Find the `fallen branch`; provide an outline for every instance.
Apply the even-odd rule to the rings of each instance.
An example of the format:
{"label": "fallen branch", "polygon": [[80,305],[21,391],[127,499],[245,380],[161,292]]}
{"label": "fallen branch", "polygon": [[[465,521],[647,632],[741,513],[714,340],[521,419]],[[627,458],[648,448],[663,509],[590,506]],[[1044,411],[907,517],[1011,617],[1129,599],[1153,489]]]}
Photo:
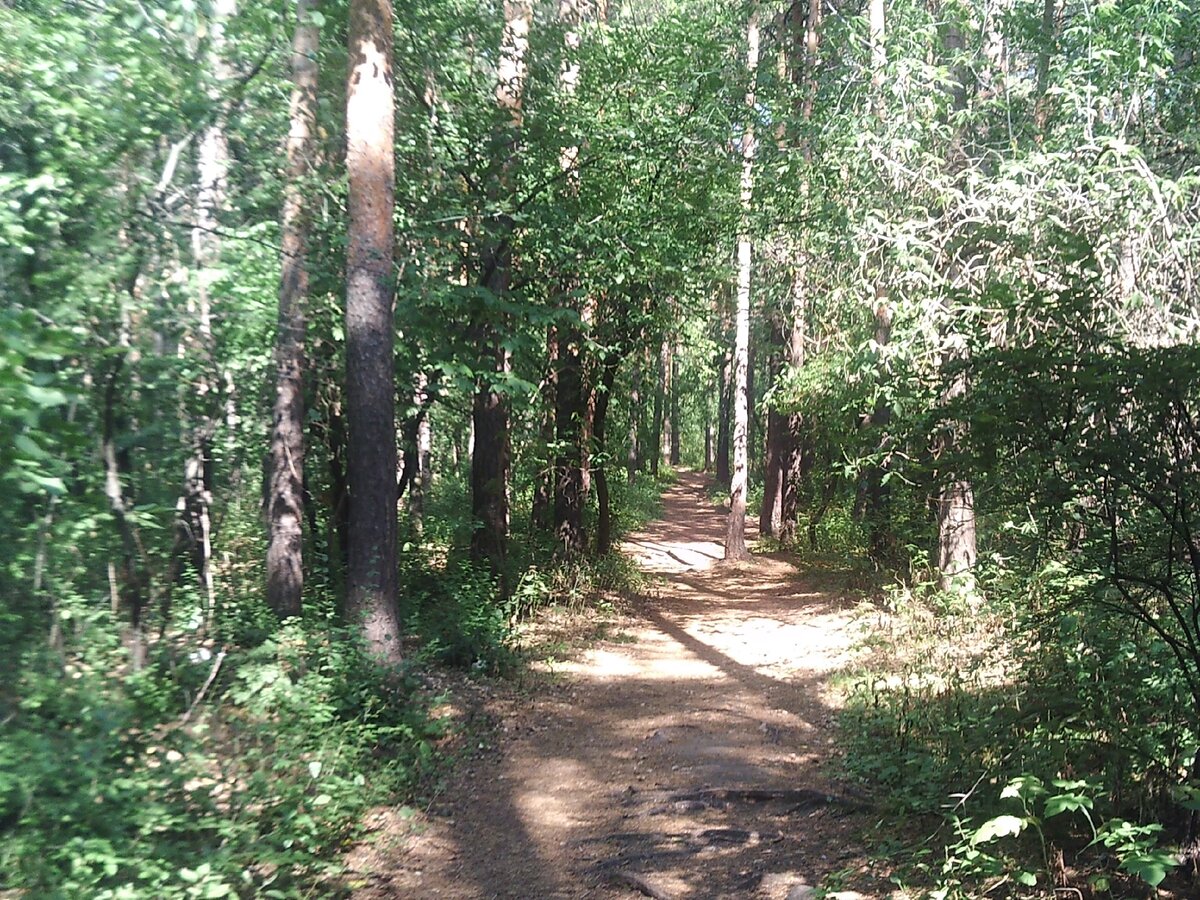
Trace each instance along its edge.
{"label": "fallen branch", "polygon": [[181,718],[179,724],[183,725],[187,723],[204,698],[209,689],[215,680],[226,654],[226,649],[222,648],[215,657],[209,673],[204,683],[188,709]]}

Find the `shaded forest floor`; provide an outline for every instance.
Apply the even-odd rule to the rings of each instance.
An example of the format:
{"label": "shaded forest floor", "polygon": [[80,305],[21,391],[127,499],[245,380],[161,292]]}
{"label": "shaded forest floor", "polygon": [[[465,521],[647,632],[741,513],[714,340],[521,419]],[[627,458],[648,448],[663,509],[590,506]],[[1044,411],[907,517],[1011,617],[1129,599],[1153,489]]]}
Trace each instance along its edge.
{"label": "shaded forest floor", "polygon": [[726,513],[706,499],[704,477],[686,471],[665,496],[663,518],[627,539],[622,547],[650,577],[646,591],[608,622],[599,638],[540,664],[532,683],[481,686],[472,701],[492,725],[426,809],[380,810],[371,824],[375,834],[350,855],[356,897],[366,900],[389,898],[752,898],[798,900],[829,875],[842,900],[888,896],[887,886],[875,877],[856,837],[869,815],[869,802],[836,780],[835,696],[830,679],[849,664],[856,636],[851,603],[832,579],[801,573],[781,555],[759,555],[746,564],[721,562]]}

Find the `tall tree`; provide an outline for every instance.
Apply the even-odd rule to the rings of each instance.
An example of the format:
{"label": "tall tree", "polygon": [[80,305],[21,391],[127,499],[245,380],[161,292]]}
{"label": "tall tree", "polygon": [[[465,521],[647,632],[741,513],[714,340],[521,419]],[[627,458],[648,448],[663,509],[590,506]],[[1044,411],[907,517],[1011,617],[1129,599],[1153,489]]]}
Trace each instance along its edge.
{"label": "tall tree", "polygon": [[350,497],[347,614],[352,621],[361,622],[368,647],[382,662],[399,662],[401,650],[397,600],[396,436],[395,421],[393,290],[393,213],[395,189],[392,8],[390,0],[351,0],[349,24],[349,74],[346,105],[346,163],[349,176],[346,303],[345,316],[348,438],[347,467]]}
{"label": "tall tree", "polygon": [[751,232],[756,135],[755,120],[759,113],[756,97],[756,85],[759,56],[759,26],[756,9],[751,12],[747,27],[747,62],[748,84],[744,104],[746,117],[741,136],[742,167],[740,185],[741,220],[737,242],[737,283],[735,299],[735,336],[733,366],[733,399],[734,417],[730,501],[724,554],[726,559],[740,560],[750,557],[745,540],[746,496],[748,486],[749,366],[750,311],[753,244]]}
{"label": "tall tree", "polygon": [[201,132],[196,154],[198,180],[191,243],[196,272],[194,329],[190,343],[195,349],[197,358],[194,419],[187,426],[188,453],[185,463],[183,491],[177,503],[177,554],[182,547],[188,547],[211,615],[215,602],[214,575],[212,565],[213,444],[217,419],[217,368],[213,333],[212,288],[221,251],[219,216],[226,201],[229,172],[229,151],[223,93],[232,73],[226,57],[226,26],[237,11],[236,0],[215,0],[212,8],[205,59],[212,83],[207,96],[215,110],[211,120]]}
{"label": "tall tree", "polygon": [[[472,552],[477,559],[486,560],[496,574],[503,575],[508,539],[509,513],[508,488],[510,461],[509,407],[499,383],[511,369],[511,357],[495,322],[481,323],[481,345],[485,350],[484,368],[477,378],[472,415],[475,440],[471,461],[472,510],[477,524],[472,537]],[[505,19],[499,51],[495,100],[504,120],[498,146],[502,156],[497,175],[489,185],[492,203],[502,207],[509,202],[523,116],[524,91],[532,12],[529,4],[520,0],[505,0],[503,11]],[[512,276],[512,222],[509,216],[500,216],[500,229],[482,236],[484,247],[481,261],[480,284],[496,297],[508,295]]]}
{"label": "tall tree", "polygon": [[[975,593],[976,523],[974,490],[970,481],[959,469],[961,463],[955,458],[963,445],[967,426],[964,421],[950,420],[942,423],[933,437],[933,455],[938,468],[933,504],[937,529],[930,560],[942,590],[956,590],[969,595]],[[954,327],[955,302],[948,293],[954,278],[964,266],[957,258],[948,263],[947,284],[943,290],[942,311],[945,322],[940,330],[939,366],[942,382],[941,405],[946,406],[961,400],[967,394],[967,341]],[[952,20],[945,27],[944,38],[951,74],[948,85],[952,115],[963,112],[968,102],[967,76],[962,60],[965,44],[963,33]],[[960,170],[966,165],[963,155],[964,125],[954,125],[947,151],[947,162],[952,172]]]}
{"label": "tall tree", "polygon": [[306,207],[307,181],[313,166],[317,111],[319,30],[311,14],[318,10],[320,0],[298,0],[291,58],[292,77],[286,175],[281,226],[281,272],[275,358],[275,399],[270,447],[267,510],[269,537],[266,559],[268,604],[282,617],[300,614],[303,585],[304,396],[305,338],[309,282],[308,267],[309,212]]}
{"label": "tall tree", "polygon": [[[579,325],[572,319],[564,323],[558,336],[558,372],[555,395],[556,452],[553,511],[556,542],[566,554],[583,552],[587,544],[584,522],[584,507],[590,480],[588,464],[594,407],[588,380],[588,356],[585,348],[586,330],[594,321],[594,298],[588,297],[579,310]],[[576,96],[580,77],[580,64],[577,58],[581,40],[580,27],[591,6],[585,0],[558,0],[558,18],[564,29],[564,56],[559,75],[559,89],[567,101]],[[572,143],[563,147],[559,160],[569,196],[576,201],[579,191],[579,145]],[[578,272],[570,271],[563,277],[563,293],[568,298],[578,290]],[[571,259],[567,265],[576,266],[578,261]]]}

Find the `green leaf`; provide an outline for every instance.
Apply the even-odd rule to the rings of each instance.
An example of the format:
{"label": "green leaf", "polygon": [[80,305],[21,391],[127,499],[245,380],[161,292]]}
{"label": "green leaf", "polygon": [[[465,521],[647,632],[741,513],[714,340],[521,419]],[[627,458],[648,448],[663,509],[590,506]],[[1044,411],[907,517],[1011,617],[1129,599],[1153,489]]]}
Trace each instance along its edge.
{"label": "green leaf", "polygon": [[971,836],[971,845],[977,845],[1002,837],[1019,835],[1028,823],[1027,819],[1010,815],[1001,815],[987,821]]}
{"label": "green leaf", "polygon": [[1045,802],[1044,817],[1049,818],[1065,812],[1072,812],[1082,810],[1090,810],[1094,807],[1091,798],[1077,794],[1062,794],[1049,797]]}
{"label": "green leaf", "polygon": [[1157,850],[1146,853],[1128,857],[1121,862],[1121,868],[1127,872],[1140,878],[1152,887],[1157,887],[1165,878],[1169,869],[1179,865],[1178,861],[1165,851]]}
{"label": "green leaf", "polygon": [[44,408],[58,406],[67,403],[67,395],[59,389],[41,387],[33,384],[25,384],[24,388],[27,395],[35,404]]}

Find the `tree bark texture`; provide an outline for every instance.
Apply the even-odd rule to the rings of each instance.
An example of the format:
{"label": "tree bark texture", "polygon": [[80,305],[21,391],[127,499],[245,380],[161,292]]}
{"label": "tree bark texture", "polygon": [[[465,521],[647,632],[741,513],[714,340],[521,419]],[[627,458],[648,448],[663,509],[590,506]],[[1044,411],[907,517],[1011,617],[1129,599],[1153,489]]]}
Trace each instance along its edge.
{"label": "tree bark texture", "polygon": [[[664,426],[664,412],[666,407],[665,396],[666,386],[661,354],[654,368],[656,374],[654,395],[652,407],[652,416],[649,452],[652,476],[658,477],[660,469],[661,452]],[[651,351],[647,349],[648,365],[650,364]]]}
{"label": "tree bark texture", "polygon": [[[477,380],[472,417],[475,441],[471,457],[472,508],[476,524],[472,539],[472,554],[478,560],[487,560],[494,574],[501,576],[501,592],[507,592],[504,578],[509,526],[508,480],[511,456],[508,399],[499,391],[497,382],[507,375],[511,364],[509,352],[502,346],[500,328],[485,324],[481,330],[481,345],[488,349],[495,377],[485,374]],[[503,7],[505,22],[501,38],[495,95],[498,107],[507,114],[505,152],[507,156],[491,189],[495,202],[507,200],[523,114],[523,103],[532,12],[528,3],[506,0]],[[480,284],[498,298],[507,295],[511,284],[512,253],[511,242],[512,222],[504,218],[498,234],[488,236],[482,256]]]}
{"label": "tree bark texture", "polygon": [[677,350],[672,352],[671,365],[672,366],[669,416],[670,426],[669,461],[672,466],[679,466],[681,462],[681,439],[679,393],[678,379],[679,363],[679,356]]}
{"label": "tree bark texture", "polygon": [[390,0],[351,0],[349,20],[349,74],[346,112],[348,191],[347,290],[345,315],[348,440],[347,471],[349,486],[349,559],[346,610],[349,620],[361,624],[368,649],[383,662],[397,663],[401,654],[397,601],[396,433],[395,420],[393,289],[394,127],[392,62],[393,14]]}
{"label": "tree bark texture", "polygon": [[[801,484],[804,476],[805,459],[810,454],[806,453],[803,415],[797,411],[786,414],[784,425],[785,435],[780,452],[780,519],[778,535],[782,543],[791,544],[795,541],[795,531],[799,513]],[[798,263],[792,272],[791,307],[788,312],[789,330],[786,352],[786,369],[798,372],[805,365],[806,353],[807,300],[805,290],[805,278],[803,269]]]}
{"label": "tree bark texture", "polygon": [[594,473],[598,508],[596,546],[597,554],[602,555],[608,553],[612,546],[612,515],[608,479],[606,427],[611,395],[618,368],[618,356],[610,353],[602,362],[600,381],[596,395],[594,426],[594,438],[599,464],[594,467]]}
{"label": "tree bark texture", "polygon": [[737,276],[733,373],[733,398],[734,416],[730,502],[724,555],[726,559],[740,560],[750,557],[745,540],[746,497],[748,485],[748,444],[749,410],[748,383],[751,281],[753,248],[749,222],[753,199],[753,183],[755,152],[756,78],[759,54],[759,31],[756,11],[752,11],[747,30],[747,64],[749,83],[745,99],[746,119],[742,134],[742,169],[740,191],[742,221],[737,242]]}
{"label": "tree bark texture", "polygon": [[[191,548],[192,564],[198,574],[210,621],[216,604],[212,561],[213,445],[217,416],[217,375],[214,357],[212,322],[212,284],[220,256],[219,215],[224,206],[229,166],[229,154],[224,115],[219,113],[200,135],[197,150],[197,191],[191,241],[193,258],[197,272],[195,288],[196,317],[193,343],[198,365],[195,393],[196,410],[186,438],[191,449],[185,463],[183,490],[177,504],[177,543]],[[225,25],[236,13],[236,0],[215,0],[212,8],[206,61],[215,86],[207,97],[214,105],[220,102],[219,86],[229,78],[230,70],[225,58]]]}
{"label": "tree bark texture", "polygon": [[310,13],[318,8],[319,0],[298,0],[291,61],[293,82],[290,103],[290,126],[286,150],[287,168],[281,227],[281,272],[275,357],[276,369],[276,390],[270,446],[269,480],[267,497],[268,543],[266,558],[268,604],[281,617],[300,615],[304,576],[303,559],[304,481],[304,389],[306,312],[309,276],[307,267],[308,217],[305,200],[313,158],[313,141],[316,130],[318,76],[317,59],[319,29],[312,23]]}
{"label": "tree bark texture", "polygon": [[673,353],[669,340],[664,338],[660,348],[660,368],[662,375],[662,401],[660,415],[661,421],[659,451],[662,465],[671,465],[671,452],[674,441],[672,429],[675,424],[673,414],[675,407],[673,380]]}
{"label": "tree bark texture", "polygon": [[556,539],[562,551],[568,555],[580,553],[586,548],[583,514],[584,503],[583,476],[581,464],[583,421],[587,410],[583,383],[582,336],[573,328],[564,330],[559,348],[560,360],[557,389],[555,422],[558,447],[555,462],[554,522]]}
{"label": "tree bark texture", "polygon": [[635,355],[631,377],[629,416],[628,454],[626,467],[628,484],[633,484],[640,464],[639,443],[640,438],[641,406],[641,386],[642,368],[639,360]]}
{"label": "tree bark texture", "polygon": [[784,468],[787,451],[785,445],[788,439],[786,416],[769,406],[767,413],[767,420],[763,459],[763,498],[759,516],[759,530],[761,536],[778,536],[781,521]]}
{"label": "tree bark texture", "polygon": [[[473,508],[476,524],[472,539],[472,554],[478,560],[488,562],[494,574],[503,576],[506,555],[509,518],[508,483],[511,456],[507,400],[485,376],[477,386],[474,396],[472,416],[473,432],[473,446],[471,454],[471,481]],[[493,347],[495,371],[502,373],[511,365],[506,349],[498,346]]]}
{"label": "tree bark texture", "polygon": [[532,504],[532,523],[535,530],[547,532],[553,529],[553,503],[555,472],[553,454],[551,449],[555,438],[556,399],[559,357],[557,327],[551,324],[547,330],[546,353],[546,368],[540,396],[542,406],[540,429],[541,470],[537,473]]}
{"label": "tree bark texture", "polygon": [[718,376],[718,403],[715,472],[717,483],[728,487],[731,480],[730,449],[730,433],[732,398],[732,355],[727,351],[721,358]]}

